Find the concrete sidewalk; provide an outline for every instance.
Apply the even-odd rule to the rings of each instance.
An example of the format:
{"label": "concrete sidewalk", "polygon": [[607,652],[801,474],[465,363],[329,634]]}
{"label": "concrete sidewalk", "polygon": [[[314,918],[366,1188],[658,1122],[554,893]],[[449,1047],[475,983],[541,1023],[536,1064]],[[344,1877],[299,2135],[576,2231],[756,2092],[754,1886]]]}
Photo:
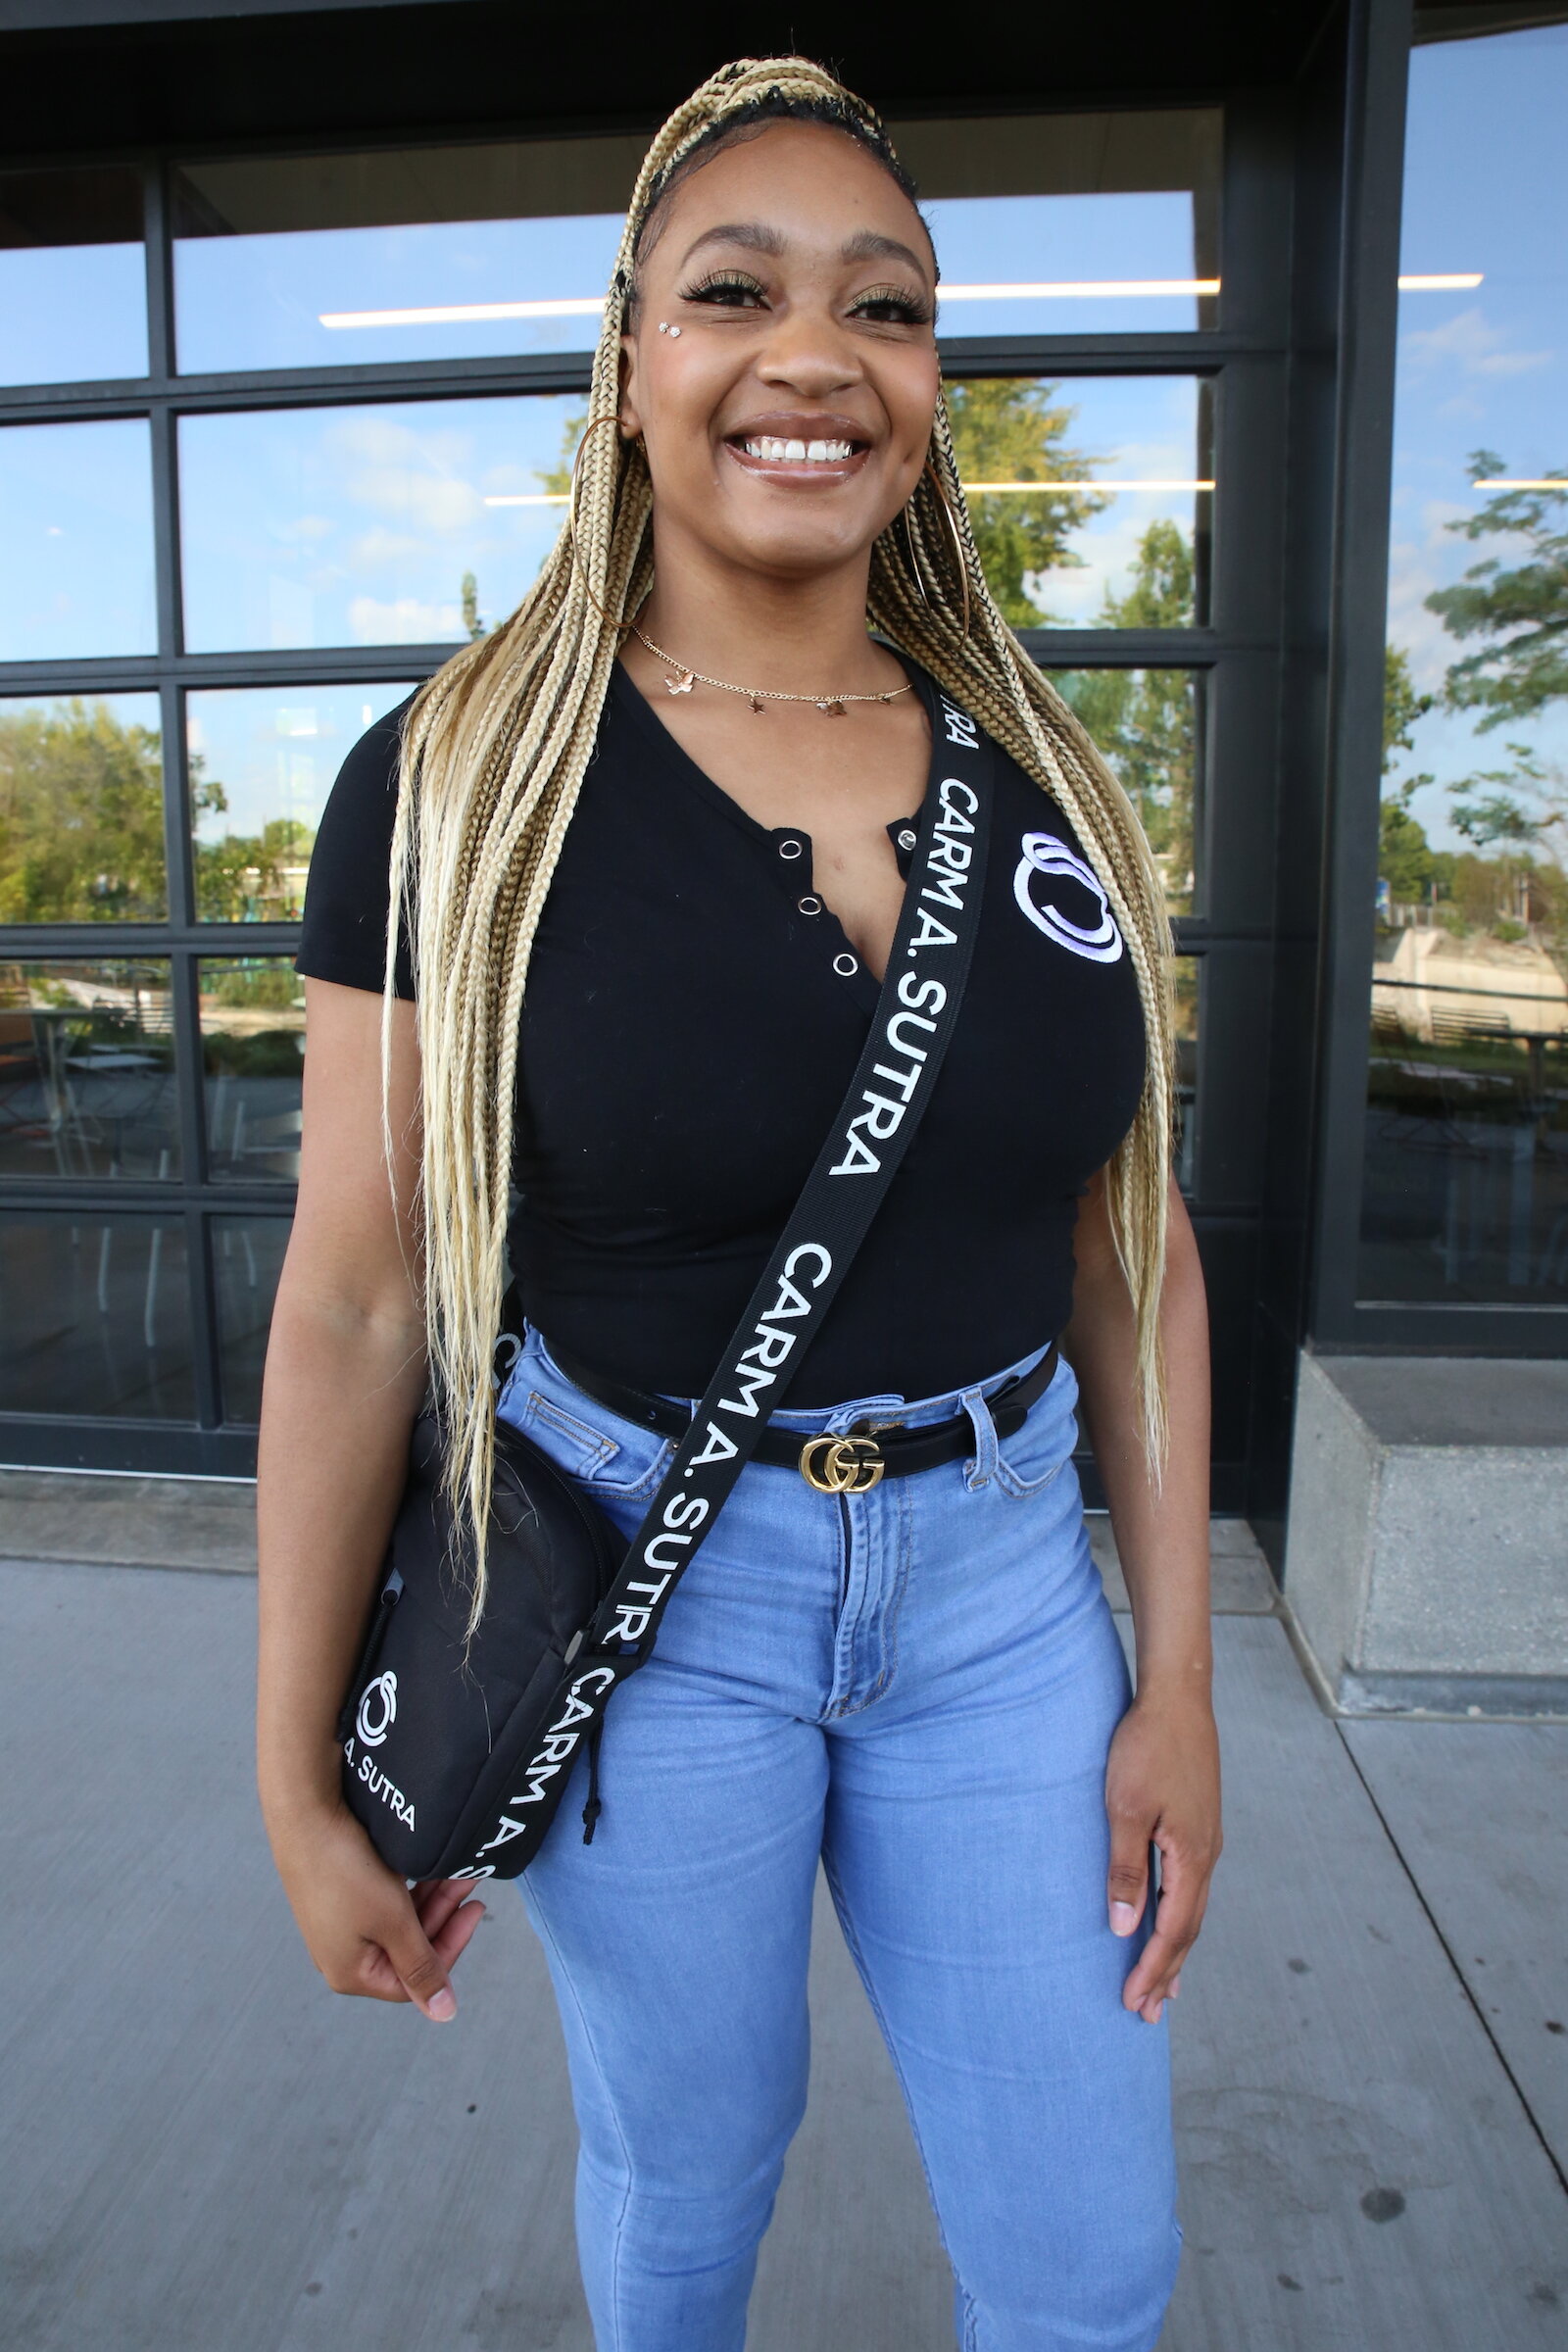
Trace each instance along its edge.
{"label": "concrete sidewalk", "polygon": [[[539,1952],[504,1889],[463,1968],[460,2024],[435,2033],[400,2011],[331,1999],[309,1967],[269,1868],[251,1787],[250,1719],[254,1588],[243,1574],[0,1563],[6,2021],[0,2033],[4,2342],[24,2352],[591,2352],[570,2245],[572,2131],[557,2024]],[[1246,1531],[1217,1524],[1219,1700],[1226,1746],[1229,1844],[1208,1925],[1174,2018],[1187,2253],[1164,2352],[1558,2352],[1568,2336],[1568,1940],[1561,1930],[1568,1842],[1568,1726],[1330,1721],[1305,1687]],[[760,2265],[749,2352],[950,2352],[951,2290],[894,2081],[829,1912],[817,1921],[813,2095]]]}

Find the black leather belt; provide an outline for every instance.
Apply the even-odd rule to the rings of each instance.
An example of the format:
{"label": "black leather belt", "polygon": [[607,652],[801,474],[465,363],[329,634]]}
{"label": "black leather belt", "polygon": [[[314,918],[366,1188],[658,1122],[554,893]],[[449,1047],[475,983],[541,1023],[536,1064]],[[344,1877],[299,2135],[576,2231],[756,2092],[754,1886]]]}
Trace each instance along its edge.
{"label": "black leather belt", "polygon": [[[906,1429],[896,1421],[858,1421],[850,1431],[808,1434],[765,1428],[753,1456],[756,1461],[799,1470],[809,1485],[823,1494],[863,1494],[885,1477],[904,1477],[974,1453],[976,1436],[966,1411],[940,1422]],[[547,1341],[552,1359],[576,1387],[624,1420],[678,1440],[687,1430],[691,1417],[675,1403],[605,1378]],[[1020,1429],[1031,1406],[1049,1388],[1060,1356],[1054,1342],[1035,1368],[990,1395],[987,1402],[999,1438],[1005,1439]]]}

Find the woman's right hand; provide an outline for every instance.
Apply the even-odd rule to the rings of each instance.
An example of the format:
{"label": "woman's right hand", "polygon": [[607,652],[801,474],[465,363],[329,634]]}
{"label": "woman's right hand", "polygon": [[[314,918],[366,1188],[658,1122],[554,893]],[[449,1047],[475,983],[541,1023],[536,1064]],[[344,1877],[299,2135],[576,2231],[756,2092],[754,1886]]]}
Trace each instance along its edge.
{"label": "woman's right hand", "polygon": [[435,2023],[450,2022],[458,2008],[449,1976],[485,1912],[469,1880],[440,1880],[420,1883],[412,1889],[378,1858],[363,1828],[342,1804],[323,1803],[270,1831],[273,1854],[285,1890],[313,1962],[334,1991],[392,2002],[411,2002]]}

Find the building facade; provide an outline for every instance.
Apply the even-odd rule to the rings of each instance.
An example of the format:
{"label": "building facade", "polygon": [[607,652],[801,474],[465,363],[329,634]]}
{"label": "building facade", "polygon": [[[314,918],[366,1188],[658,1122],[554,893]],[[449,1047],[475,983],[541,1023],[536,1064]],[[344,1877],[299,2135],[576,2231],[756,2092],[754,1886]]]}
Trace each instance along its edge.
{"label": "building facade", "polygon": [[[1282,1546],[1301,1356],[1543,1362],[1568,1355],[1568,447],[1561,446],[1568,8],[1410,8],[1406,0],[1157,13],[1138,1],[1061,25],[983,5],[940,42],[899,46],[879,11],[748,27],[829,57],[882,108],[919,183],[944,268],[941,350],[977,528],[1006,612],[1118,765],[1146,819],[1171,897],[1181,1032],[1182,1173],[1210,1282],[1216,1348],[1215,1497]],[[0,1463],[241,1477],[252,1468],[262,1356],[297,1167],[304,1007],[291,960],[316,825],[338,760],[359,731],[519,596],[559,525],[614,231],[647,132],[735,37],[712,10],[657,30],[630,11],[550,23],[494,0],[225,6],[223,0],[10,0],[0,14],[8,149],[0,183]]]}

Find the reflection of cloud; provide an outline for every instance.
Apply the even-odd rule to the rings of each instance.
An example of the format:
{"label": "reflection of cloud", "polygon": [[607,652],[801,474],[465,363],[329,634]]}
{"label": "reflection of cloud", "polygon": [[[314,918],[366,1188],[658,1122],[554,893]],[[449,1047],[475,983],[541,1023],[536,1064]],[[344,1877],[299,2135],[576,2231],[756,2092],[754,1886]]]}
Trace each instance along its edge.
{"label": "reflection of cloud", "polygon": [[[1194,517],[1193,500],[1189,494],[1131,494],[1115,495],[1105,509],[1069,533],[1068,547],[1084,560],[1084,569],[1056,569],[1040,576],[1030,590],[1036,602],[1071,625],[1090,625],[1097,616],[1107,588],[1124,593],[1144,535],[1154,519],[1168,516],[1176,521],[1184,538],[1191,540]],[[1190,416],[1183,418],[1187,438],[1169,442],[1121,443],[1104,465],[1117,477],[1165,480],[1189,478],[1195,468]]]}
{"label": "reflection of cloud", "polygon": [[405,521],[427,534],[445,535],[468,528],[483,510],[478,490],[461,471],[473,461],[472,435],[446,427],[420,431],[368,413],[342,421],[326,436],[331,450],[351,466],[342,487],[354,502]]}
{"label": "reflection of cloud", "polygon": [[307,542],[319,541],[331,535],[337,526],[329,517],[307,514],[282,527],[280,534],[283,539]]}
{"label": "reflection of cloud", "polygon": [[1424,602],[1435,589],[1451,583],[1471,564],[1508,552],[1508,539],[1495,534],[1474,542],[1446,528],[1451,521],[1468,518],[1474,507],[1449,500],[1428,499],[1420,506],[1419,537],[1396,537],[1391,541],[1388,620],[1389,639],[1409,652],[1412,681],[1419,692],[1441,692],[1447,667],[1466,650]]}
{"label": "reflection of cloud", "polygon": [[349,611],[351,641],[358,644],[425,643],[462,638],[464,631],[460,608],[456,603],[439,605],[406,597],[386,602],[363,595],[350,600]]}
{"label": "reflection of cloud", "polygon": [[416,560],[425,552],[425,542],[416,536],[383,527],[374,527],[356,538],[349,551],[348,564],[352,570],[360,574]]}
{"label": "reflection of cloud", "polygon": [[1456,364],[1467,373],[1496,377],[1521,373],[1549,364],[1554,355],[1549,352],[1526,353],[1502,349],[1507,339],[1503,331],[1489,325],[1479,306],[1460,313],[1438,328],[1411,331],[1399,339],[1400,364],[1416,368],[1446,363]]}

